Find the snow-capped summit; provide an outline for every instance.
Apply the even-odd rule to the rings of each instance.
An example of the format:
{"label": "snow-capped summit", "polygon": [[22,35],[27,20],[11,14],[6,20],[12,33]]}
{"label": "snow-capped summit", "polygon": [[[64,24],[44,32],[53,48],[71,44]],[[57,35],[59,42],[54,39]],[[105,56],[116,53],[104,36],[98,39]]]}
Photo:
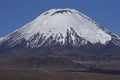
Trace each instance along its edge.
{"label": "snow-capped summit", "polygon": [[3,56],[7,58],[14,57],[12,58],[20,57],[20,55],[25,57],[34,56],[56,56],[60,57],[61,56],[67,58],[71,60],[113,60],[120,59],[120,37],[114,33],[103,27],[93,20],[80,12],[76,10],[72,9],[52,9],[50,10],[45,12],[39,16],[34,20],[13,32],[4,37],[0,38],[0,55],[1,53],[0,57]]}
{"label": "snow-capped summit", "polygon": [[[27,46],[36,47],[40,47],[42,45],[47,41],[48,42],[47,45],[54,41],[54,44],[60,43],[58,44],[65,45],[67,41],[67,43],[69,43],[74,46],[78,46],[83,45],[88,43],[86,42],[89,42],[93,44],[100,43],[105,45],[108,42],[112,39],[111,35],[108,34],[107,31],[102,28],[94,21],[90,18],[78,11],[73,9],[52,9],[50,10],[45,12],[36,18],[36,19],[29,23],[25,25],[21,28],[6,36],[4,40],[1,41],[5,41],[11,39],[11,43],[8,43],[13,46],[15,46],[16,45],[24,39],[27,43],[26,47]],[[49,38],[49,42],[48,40]],[[68,39],[70,40],[67,40]]]}

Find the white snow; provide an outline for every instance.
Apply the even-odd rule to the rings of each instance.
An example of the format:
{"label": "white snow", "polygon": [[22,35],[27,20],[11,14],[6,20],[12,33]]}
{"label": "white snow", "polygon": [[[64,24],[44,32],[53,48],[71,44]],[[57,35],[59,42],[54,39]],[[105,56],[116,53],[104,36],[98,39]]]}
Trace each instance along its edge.
{"label": "white snow", "polygon": [[[85,15],[73,9],[52,9],[48,11],[47,11],[41,15],[31,22],[25,25],[21,28],[17,30],[20,34],[21,33],[22,38],[24,36],[25,39],[28,40],[30,39],[30,37],[39,32],[40,34],[44,33],[45,39],[46,41],[52,34],[55,39],[55,35],[59,34],[60,33],[62,34],[63,38],[59,39],[59,41],[65,43],[66,34],[68,29],[70,30],[71,28],[74,29],[77,34],[81,37],[85,39],[85,40],[90,42],[94,44],[100,42],[102,44],[106,44],[106,42],[111,40],[111,36],[104,31],[97,25],[96,25],[94,21]],[[61,10],[70,10],[67,12],[53,14],[56,12]],[[75,38],[75,37],[76,36],[72,36],[73,42]],[[42,41],[44,42],[40,45],[42,45],[45,41]],[[74,44],[76,43],[75,41]],[[53,34],[54,32],[54,36]],[[82,42],[84,42],[83,40]],[[70,11],[72,12],[69,12]]]}
{"label": "white snow", "polygon": [[1,37],[0,40],[0,42],[5,38],[3,37]]}

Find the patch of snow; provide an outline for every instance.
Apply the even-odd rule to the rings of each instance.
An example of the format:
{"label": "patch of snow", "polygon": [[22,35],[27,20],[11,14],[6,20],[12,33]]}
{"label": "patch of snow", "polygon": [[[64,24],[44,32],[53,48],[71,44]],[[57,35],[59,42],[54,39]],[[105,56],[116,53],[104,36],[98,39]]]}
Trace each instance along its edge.
{"label": "patch of snow", "polygon": [[0,42],[5,38],[3,37],[1,37],[0,40]]}

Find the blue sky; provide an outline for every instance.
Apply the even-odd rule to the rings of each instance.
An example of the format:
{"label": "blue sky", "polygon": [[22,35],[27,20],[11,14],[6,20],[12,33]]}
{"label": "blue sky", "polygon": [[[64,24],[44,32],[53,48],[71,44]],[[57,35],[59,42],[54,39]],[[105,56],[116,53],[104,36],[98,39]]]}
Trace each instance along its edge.
{"label": "blue sky", "polygon": [[116,33],[119,35],[120,35],[120,0],[0,0],[0,37],[3,36],[4,36],[19,28],[25,24],[31,21],[41,14],[42,13],[47,10],[54,8],[72,8],[77,10],[85,14],[93,19],[107,28]]}

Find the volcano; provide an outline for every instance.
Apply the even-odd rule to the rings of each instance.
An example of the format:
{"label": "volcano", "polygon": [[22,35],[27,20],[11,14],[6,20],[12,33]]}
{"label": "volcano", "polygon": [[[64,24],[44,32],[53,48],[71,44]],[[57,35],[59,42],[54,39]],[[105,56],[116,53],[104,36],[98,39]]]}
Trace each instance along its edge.
{"label": "volcano", "polygon": [[68,8],[66,9],[52,9],[45,12],[39,16],[34,20],[28,23],[22,27],[4,37],[0,38],[0,58],[6,59],[7,58],[8,59],[28,57],[34,57],[38,56],[43,57],[63,57],[72,61],[86,61],[90,60],[94,61],[103,60],[116,60],[120,59],[120,37],[111,31],[102,26],[93,20],[89,17],[78,11],[74,9],[70,9]]}

